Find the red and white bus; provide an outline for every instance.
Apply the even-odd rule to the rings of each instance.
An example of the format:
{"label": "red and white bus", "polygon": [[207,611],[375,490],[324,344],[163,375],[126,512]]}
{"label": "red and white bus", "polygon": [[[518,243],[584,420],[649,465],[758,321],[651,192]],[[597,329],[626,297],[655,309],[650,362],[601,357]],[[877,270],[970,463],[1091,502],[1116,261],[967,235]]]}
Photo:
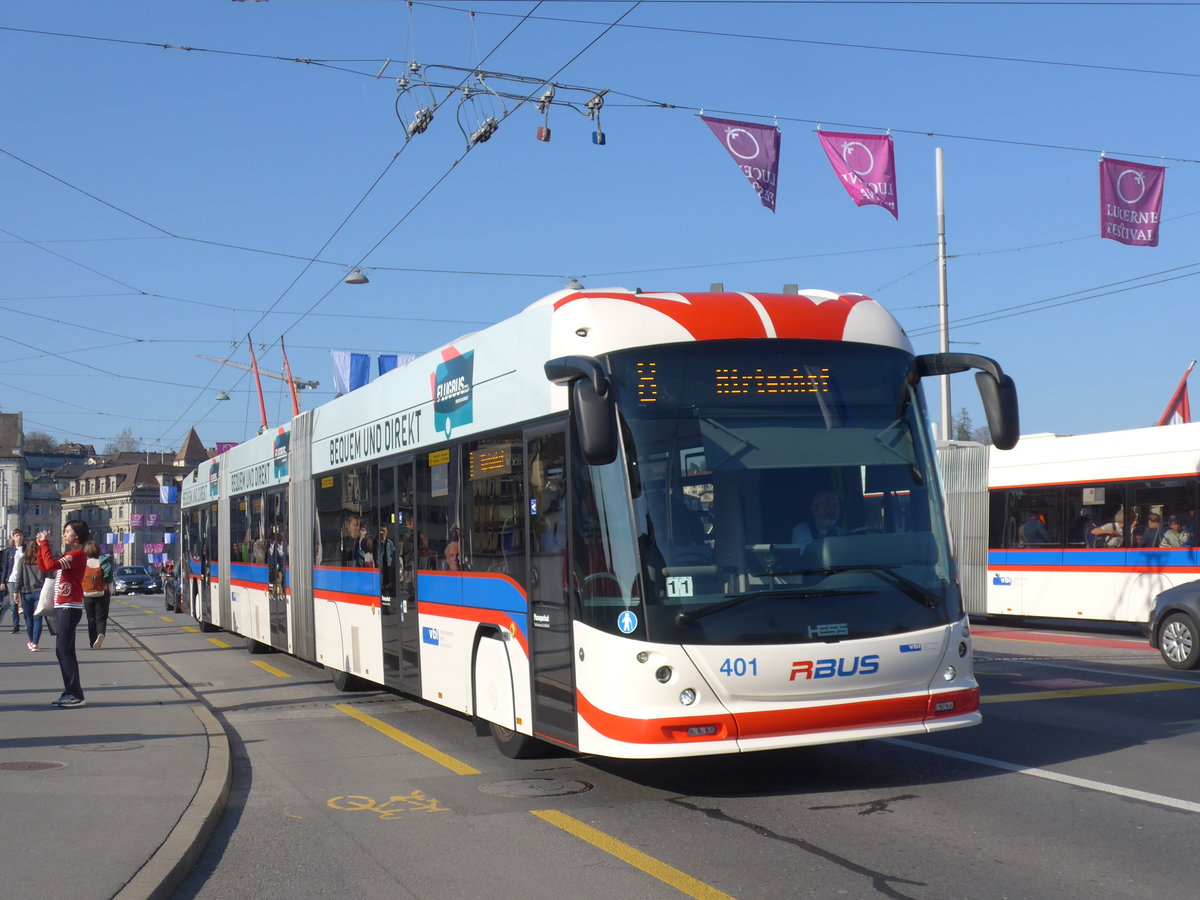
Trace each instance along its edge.
{"label": "red and white bus", "polygon": [[872,299],[858,294],[673,293],[567,289],[543,298],[511,318],[445,346],[205,463],[187,476],[183,488],[184,597],[202,624],[244,635],[252,652],[275,648],[325,666],[342,689],[386,686],[485,720],[504,754],[529,755],[550,744],[592,754],[636,758],[714,754],[934,732],[980,721],[968,623],[956,579],[921,379],[975,368],[996,443],[1011,445],[1017,432],[1015,389],[992,359],[964,354],[916,355],[898,323]]}

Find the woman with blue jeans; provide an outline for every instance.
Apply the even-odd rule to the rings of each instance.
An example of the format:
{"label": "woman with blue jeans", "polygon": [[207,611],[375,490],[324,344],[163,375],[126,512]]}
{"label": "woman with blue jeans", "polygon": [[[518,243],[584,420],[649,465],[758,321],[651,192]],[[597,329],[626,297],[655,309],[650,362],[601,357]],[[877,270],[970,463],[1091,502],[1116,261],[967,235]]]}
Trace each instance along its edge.
{"label": "woman with blue jeans", "polygon": [[37,549],[35,541],[25,543],[20,561],[14,571],[15,579],[13,583],[21,598],[27,634],[28,648],[31,652],[39,651],[39,642],[43,626],[42,617],[34,614],[40,595],[41,589],[46,577],[41,571],[37,563]]}

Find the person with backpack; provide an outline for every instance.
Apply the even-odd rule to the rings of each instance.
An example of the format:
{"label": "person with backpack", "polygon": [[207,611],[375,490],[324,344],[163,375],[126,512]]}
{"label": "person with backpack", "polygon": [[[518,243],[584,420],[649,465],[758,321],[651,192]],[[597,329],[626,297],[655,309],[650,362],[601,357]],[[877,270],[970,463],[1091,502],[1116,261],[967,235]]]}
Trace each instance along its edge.
{"label": "person with backpack", "polygon": [[55,582],[56,650],[64,687],[63,694],[51,704],[63,708],[75,708],[85,706],[86,702],[81,684],[78,660],[75,647],[75,632],[83,612],[82,582],[88,558],[82,548],[91,533],[87,523],[79,519],[71,519],[63,528],[62,536],[65,547],[63,555],[56,557],[49,544],[50,531],[42,531],[37,534],[37,556],[39,569],[44,573],[57,573]]}
{"label": "person with backpack", "polygon": [[90,646],[94,649],[100,649],[104,642],[111,599],[110,584],[113,577],[112,560],[107,556],[101,557],[98,542],[88,540],[83,547],[87,558],[87,565],[83,578],[83,605],[87,623]]}

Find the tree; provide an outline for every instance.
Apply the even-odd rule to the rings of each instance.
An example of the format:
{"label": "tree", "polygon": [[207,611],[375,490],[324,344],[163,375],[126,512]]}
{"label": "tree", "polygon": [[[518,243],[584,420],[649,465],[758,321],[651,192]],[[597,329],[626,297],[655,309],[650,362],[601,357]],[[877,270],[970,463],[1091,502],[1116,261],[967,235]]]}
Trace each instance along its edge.
{"label": "tree", "polygon": [[26,452],[50,452],[54,450],[56,446],[56,442],[48,433],[41,431],[31,431],[25,433],[24,446]]}
{"label": "tree", "polygon": [[955,440],[966,441],[972,440],[973,426],[971,418],[967,409],[962,407],[954,423],[953,432],[953,436]]}
{"label": "tree", "polygon": [[134,436],[131,427],[126,427],[117,436],[114,440],[105,447],[104,454],[107,455],[124,452],[136,451],[140,449],[140,439]]}
{"label": "tree", "polygon": [[992,440],[989,426],[985,425],[975,429],[972,433],[971,440],[986,445],[992,445]]}

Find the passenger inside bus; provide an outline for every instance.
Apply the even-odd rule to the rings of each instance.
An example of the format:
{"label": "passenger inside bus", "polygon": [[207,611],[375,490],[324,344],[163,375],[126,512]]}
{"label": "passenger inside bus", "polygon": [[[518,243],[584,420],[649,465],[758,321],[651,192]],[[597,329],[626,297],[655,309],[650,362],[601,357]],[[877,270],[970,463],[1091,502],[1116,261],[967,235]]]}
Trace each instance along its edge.
{"label": "passenger inside bus", "polygon": [[1022,528],[1025,546],[1046,546],[1051,544],[1052,540],[1042,515],[1031,511]]}
{"label": "passenger inside bus", "polygon": [[1117,548],[1124,545],[1124,513],[1123,509],[1118,508],[1113,517],[1112,521],[1092,529],[1091,533],[1096,539],[1095,547]]}
{"label": "passenger inside bus", "polygon": [[1147,525],[1138,537],[1138,546],[1143,547],[1158,548],[1164,535],[1164,530],[1160,514],[1152,512],[1147,515]]}
{"label": "passenger inside bus", "polygon": [[1165,548],[1184,548],[1192,546],[1192,535],[1184,526],[1183,522],[1177,517],[1172,517],[1168,523],[1168,529],[1164,534],[1160,545]]}

